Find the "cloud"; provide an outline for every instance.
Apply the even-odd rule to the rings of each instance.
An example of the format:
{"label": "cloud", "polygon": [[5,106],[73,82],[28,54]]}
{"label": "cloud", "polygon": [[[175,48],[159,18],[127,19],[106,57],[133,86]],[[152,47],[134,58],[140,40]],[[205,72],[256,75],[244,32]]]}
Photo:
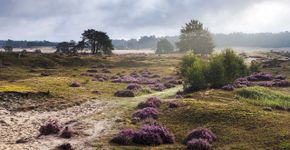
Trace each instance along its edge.
{"label": "cloud", "polygon": [[107,32],[113,38],[136,38],[142,35],[149,35],[153,34],[158,36],[173,35],[178,35],[181,27],[191,19],[197,19],[204,23],[212,32],[218,33],[241,32],[277,32],[289,29],[290,19],[290,12],[289,8],[290,4],[288,0],[214,0],[118,0],[44,0],[2,0],[0,3],[0,39],[31,40],[45,40],[60,41],[73,39],[74,40],[79,40],[81,34],[84,29],[91,28]]}

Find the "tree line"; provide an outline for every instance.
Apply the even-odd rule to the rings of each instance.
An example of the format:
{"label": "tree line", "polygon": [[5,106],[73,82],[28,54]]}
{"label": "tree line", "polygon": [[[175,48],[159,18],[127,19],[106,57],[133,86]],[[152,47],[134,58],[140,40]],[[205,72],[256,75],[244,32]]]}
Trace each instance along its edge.
{"label": "tree line", "polygon": [[237,46],[244,47],[256,47],[273,48],[290,47],[290,32],[272,33],[266,33],[248,34],[242,33],[220,34],[214,34],[210,33],[208,29],[204,27],[202,23],[197,20],[192,20],[187,23],[181,28],[179,36],[166,37],[158,38],[153,35],[151,36],[143,36],[139,39],[121,40],[111,40],[108,35],[104,32],[91,29],[86,30],[82,35],[81,41],[77,42],[74,41],[57,43],[46,41],[15,41],[11,40],[5,41],[0,41],[0,46],[6,49],[17,48],[23,48],[44,46],[55,47],[57,48],[57,52],[66,53],[74,53],[86,50],[90,50],[92,54],[110,54],[114,48],[117,49],[151,49],[156,50],[156,53],[169,53],[175,51],[186,52],[184,51],[193,50],[195,54],[209,54],[213,51],[214,47],[233,47]]}

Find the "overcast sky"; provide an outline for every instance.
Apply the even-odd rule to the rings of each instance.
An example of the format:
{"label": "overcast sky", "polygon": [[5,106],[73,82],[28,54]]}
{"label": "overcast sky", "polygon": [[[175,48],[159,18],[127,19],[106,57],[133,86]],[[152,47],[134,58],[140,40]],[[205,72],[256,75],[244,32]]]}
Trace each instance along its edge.
{"label": "overcast sky", "polygon": [[107,32],[112,39],[122,39],[137,38],[143,35],[154,35],[158,36],[173,35],[178,35],[181,27],[191,19],[198,19],[213,33],[247,32],[247,33],[288,31],[290,27],[290,0],[0,0],[0,39],[27,40],[44,40],[61,41],[73,39],[74,40],[80,40],[80,35],[84,29],[91,28]]}

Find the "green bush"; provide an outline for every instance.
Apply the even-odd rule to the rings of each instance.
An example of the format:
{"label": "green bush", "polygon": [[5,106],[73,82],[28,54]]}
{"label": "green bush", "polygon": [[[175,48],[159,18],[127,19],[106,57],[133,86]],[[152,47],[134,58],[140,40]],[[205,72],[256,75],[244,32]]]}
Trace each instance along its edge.
{"label": "green bush", "polygon": [[252,61],[250,67],[249,66],[249,71],[252,73],[256,72],[260,72],[260,64],[255,61]]}
{"label": "green bush", "polygon": [[227,49],[220,54],[223,60],[223,62],[225,73],[225,81],[227,82],[231,82],[240,77],[246,76],[249,73],[247,65],[245,64],[243,59],[236,54],[232,49]]}
{"label": "green bush", "polygon": [[243,59],[237,55],[232,49],[227,49],[220,54],[210,57],[209,61],[203,60],[195,55],[191,52],[187,52],[185,56],[182,59],[180,70],[183,77],[185,81],[184,87],[185,91],[195,91],[205,89],[209,87],[214,88],[219,88],[228,83],[232,82],[237,78],[245,76],[249,73],[248,68]]}
{"label": "green bush", "polygon": [[192,63],[190,67],[187,68],[184,74],[186,78],[185,79],[185,86],[184,84],[185,89],[192,91],[202,90],[207,88],[208,87],[205,76],[206,66],[204,62],[199,58],[196,58],[194,62]]}
{"label": "green bush", "polygon": [[185,73],[188,71],[186,70],[192,66],[192,65],[196,60],[197,58],[198,60],[197,55],[196,57],[192,51],[188,51],[182,58],[181,65],[180,69],[181,68],[180,72],[181,71],[182,76],[185,76]]}
{"label": "green bush", "polygon": [[208,83],[210,83],[210,86],[213,88],[218,88],[222,87],[225,83],[225,69],[223,63],[222,57],[218,56],[211,58],[206,74],[206,78]]}

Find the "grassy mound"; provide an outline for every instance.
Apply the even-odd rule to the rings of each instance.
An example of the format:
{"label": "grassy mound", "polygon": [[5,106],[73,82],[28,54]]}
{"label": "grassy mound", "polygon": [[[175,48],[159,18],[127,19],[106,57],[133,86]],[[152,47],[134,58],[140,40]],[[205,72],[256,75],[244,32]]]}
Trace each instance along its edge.
{"label": "grassy mound", "polygon": [[290,108],[290,95],[287,95],[281,92],[269,89],[270,88],[260,87],[247,87],[249,88],[245,88],[237,90],[236,93],[239,97],[244,99],[248,102],[252,103],[256,105],[272,107],[279,108],[283,108],[287,109]]}

